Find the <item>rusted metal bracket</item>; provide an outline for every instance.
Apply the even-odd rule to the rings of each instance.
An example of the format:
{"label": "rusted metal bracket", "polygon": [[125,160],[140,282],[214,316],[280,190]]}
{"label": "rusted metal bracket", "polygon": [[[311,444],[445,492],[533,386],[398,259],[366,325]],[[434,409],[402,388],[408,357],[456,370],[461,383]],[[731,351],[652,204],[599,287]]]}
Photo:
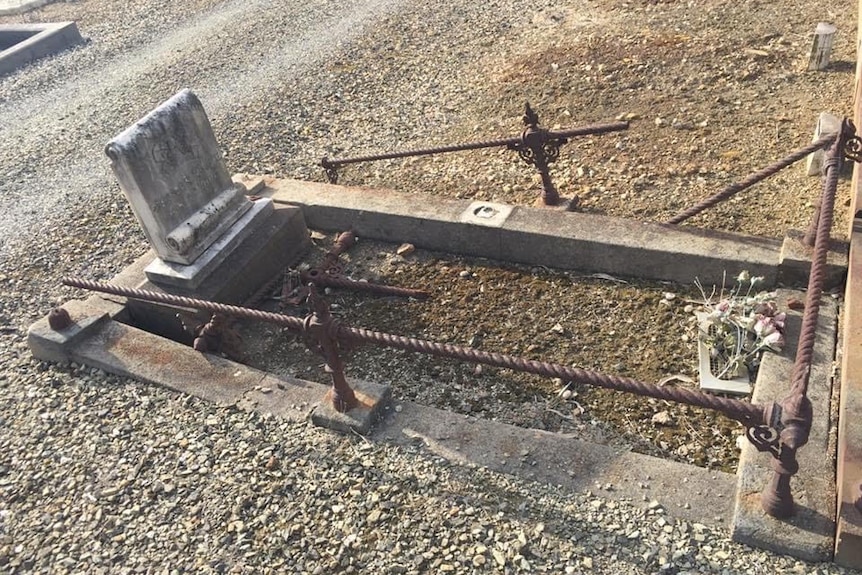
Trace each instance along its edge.
{"label": "rusted metal bracket", "polygon": [[355,233],[351,230],[342,233],[338,236],[332,248],[325,255],[321,264],[317,267],[297,272],[289,270],[285,279],[282,296],[282,304],[298,305],[305,299],[309,292],[307,286],[311,284],[323,288],[328,287],[341,288],[387,296],[411,297],[417,299],[424,299],[430,296],[428,292],[421,290],[409,288],[403,288],[353,280],[343,275],[343,263],[339,260],[340,255],[355,244],[356,238]]}

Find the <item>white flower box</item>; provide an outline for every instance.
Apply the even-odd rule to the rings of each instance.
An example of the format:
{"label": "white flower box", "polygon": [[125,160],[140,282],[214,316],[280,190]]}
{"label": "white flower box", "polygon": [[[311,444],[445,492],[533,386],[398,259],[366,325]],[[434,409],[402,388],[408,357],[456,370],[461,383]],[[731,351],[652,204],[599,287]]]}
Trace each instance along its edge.
{"label": "white flower box", "polygon": [[[720,362],[710,356],[710,349],[698,337],[700,388],[707,391],[741,395],[751,394],[752,388],[747,371],[743,365],[736,373],[730,374],[726,373],[720,376],[723,367]],[[707,319],[708,315],[706,312],[695,312],[701,329],[705,331],[713,328]]]}

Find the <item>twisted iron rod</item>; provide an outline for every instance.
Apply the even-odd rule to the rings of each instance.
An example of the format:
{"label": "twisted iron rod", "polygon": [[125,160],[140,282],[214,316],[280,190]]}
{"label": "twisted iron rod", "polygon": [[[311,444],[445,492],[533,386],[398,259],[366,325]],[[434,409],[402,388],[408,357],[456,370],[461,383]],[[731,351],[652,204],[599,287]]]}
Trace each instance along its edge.
{"label": "twisted iron rod", "polygon": [[804,158],[808,155],[828,145],[837,139],[835,134],[828,134],[818,138],[815,142],[798,149],[787,156],[773,163],[737,182],[732,183],[720,191],[699,203],[683,211],[666,221],[667,224],[679,224],[703,211],[716,205],[738,193],[771,176],[783,169]]}
{"label": "twisted iron rod", "polygon": [[810,368],[812,363],[817,324],[826,272],[837,185],[843,161],[842,148],[843,137],[834,142],[824,163],[825,174],[817,227],[802,324],[793,372],[793,393],[806,394],[810,377]]}
{"label": "twisted iron rod", "polygon": [[[504,147],[521,142],[521,136],[507,138],[473,142],[444,146],[424,148],[353,157],[331,159],[326,157],[322,158],[320,165],[326,169],[336,168],[342,165],[408,157],[496,147]],[[561,139],[578,136],[598,134],[624,130],[629,128],[628,122],[615,122],[594,124],[558,131],[547,131],[547,138],[552,139]]]}
{"label": "twisted iron rod", "polygon": [[796,451],[808,442],[813,420],[813,406],[807,395],[813,358],[817,326],[826,269],[838,176],[843,161],[845,144],[855,133],[855,127],[845,118],[841,132],[830,146],[824,166],[825,172],[819,210],[816,219],[816,233],[805,306],[791,379],[791,390],[787,396],[765,410],[765,418],[778,433],[776,449],[772,451],[772,477],[761,494],[761,503],[765,513],[778,518],[788,518],[794,513],[794,503],[790,482],[799,469]]}
{"label": "twisted iron rod", "polygon": [[358,328],[339,326],[339,336],[358,343],[372,343],[388,347],[498,367],[506,368],[548,377],[554,377],[598,387],[606,388],[716,410],[746,425],[763,420],[763,411],[761,407],[734,399],[724,398],[688,389],[669,386],[660,386],[625,377],[608,375],[588,370],[497,353],[480,351],[472,348],[395,335]]}
{"label": "twisted iron rod", "polygon": [[[748,426],[762,422],[764,416],[762,407],[734,399],[724,398],[688,389],[657,385],[619,376],[613,376],[557,364],[526,359],[503,354],[479,351],[475,349],[339,325],[335,337],[358,343],[370,343],[382,346],[516,370],[548,377],[557,377],[594,386],[634,393],[650,397],[716,410]],[[63,278],[62,283],[70,286],[148,301],[195,308],[278,324],[296,332],[302,332],[304,321],[297,318],[203,300],[152,292],[75,278]]]}
{"label": "twisted iron rod", "polygon": [[303,319],[295,317],[210,301],[119,286],[101,282],[70,277],[66,277],[61,280],[63,285],[125,297],[169,305],[192,308],[217,313],[276,324],[297,332],[302,331]]}

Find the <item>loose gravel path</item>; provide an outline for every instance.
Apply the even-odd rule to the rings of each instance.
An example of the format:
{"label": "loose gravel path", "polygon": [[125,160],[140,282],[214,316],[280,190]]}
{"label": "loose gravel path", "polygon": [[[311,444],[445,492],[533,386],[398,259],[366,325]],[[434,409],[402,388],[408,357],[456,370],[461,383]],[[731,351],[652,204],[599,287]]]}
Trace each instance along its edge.
{"label": "loose gravel path", "polygon": [[91,370],[34,363],[26,346],[26,326],[56,304],[79,294],[58,287],[61,274],[108,279],[146,249],[145,241],[109,172],[101,147],[108,139],[183,86],[195,89],[207,108],[232,169],[302,177],[321,177],[311,166],[331,142],[350,136],[363,146],[447,141],[446,129],[464,124],[457,108],[470,106],[484,92],[475,86],[477,69],[563,22],[569,31],[623,21],[642,12],[642,5],[510,0],[456,1],[435,5],[408,0],[279,2],[263,1],[86,0],[55,4],[24,16],[0,18],[0,22],[76,20],[89,44],[0,80],[0,429],[0,572],[100,573],[265,572],[327,573],[522,572],[575,573],[840,573],[830,565],[814,566],[729,543],[727,531],[667,519],[660,507],[605,502],[592,493],[571,494],[484,471],[452,466],[418,447],[412,452],[217,406]]}

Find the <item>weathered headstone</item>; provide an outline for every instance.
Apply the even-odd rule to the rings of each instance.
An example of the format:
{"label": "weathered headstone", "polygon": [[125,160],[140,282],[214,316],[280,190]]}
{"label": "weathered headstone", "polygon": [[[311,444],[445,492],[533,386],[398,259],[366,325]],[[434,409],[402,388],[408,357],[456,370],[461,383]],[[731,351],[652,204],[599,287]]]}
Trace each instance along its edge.
{"label": "weathered headstone", "polygon": [[158,258],[145,271],[152,281],[193,289],[274,210],[270,199],[252,201],[245,196],[244,188],[231,180],[202,104],[192,92],[186,89],[178,93],[108,143],[106,151],[117,179]]}

